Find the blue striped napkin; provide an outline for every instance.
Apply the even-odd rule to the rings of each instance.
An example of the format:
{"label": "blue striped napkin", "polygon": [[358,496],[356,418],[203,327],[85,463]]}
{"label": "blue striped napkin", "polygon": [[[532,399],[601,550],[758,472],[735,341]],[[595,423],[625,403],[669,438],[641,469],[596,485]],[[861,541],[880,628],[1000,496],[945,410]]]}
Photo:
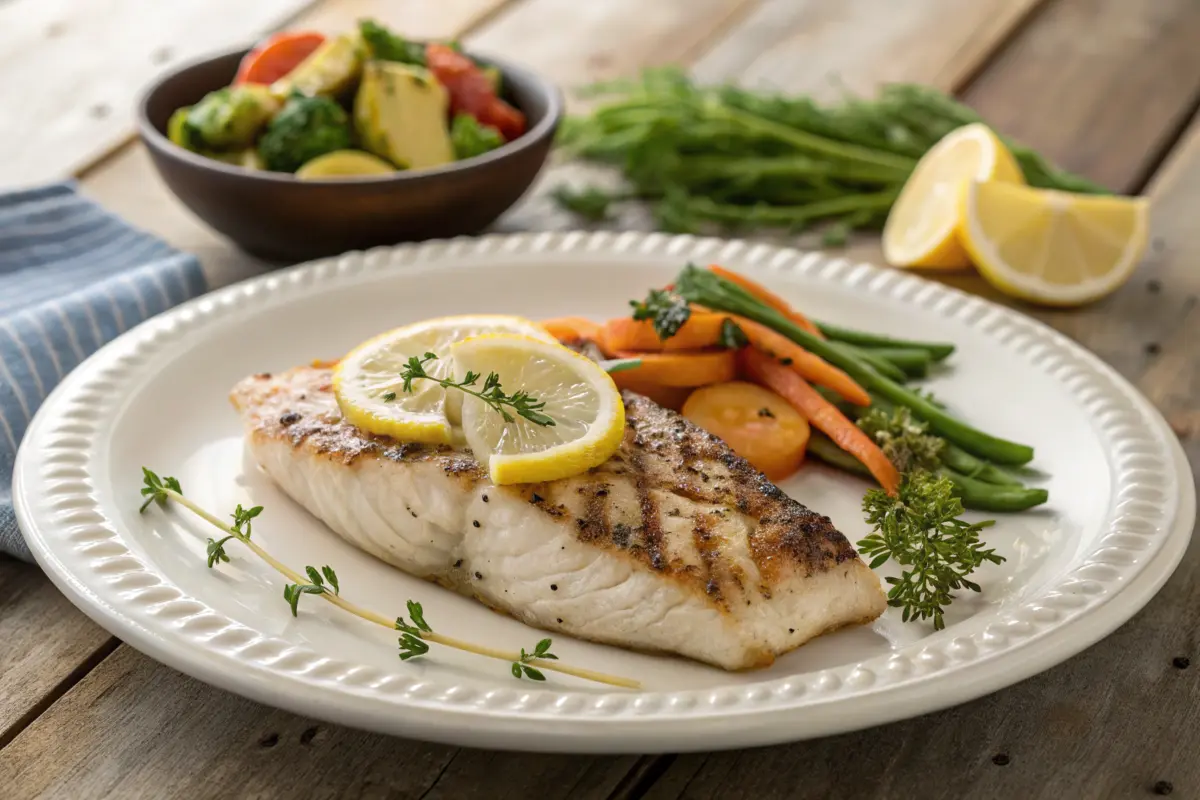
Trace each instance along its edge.
{"label": "blue striped napkin", "polygon": [[34,412],[58,382],[93,351],[134,325],[207,290],[200,265],[194,256],[179,252],[149,234],[134,229],[77,192],[74,183],[68,182],[0,195],[0,553],[32,560],[13,515],[11,481],[15,452]]}

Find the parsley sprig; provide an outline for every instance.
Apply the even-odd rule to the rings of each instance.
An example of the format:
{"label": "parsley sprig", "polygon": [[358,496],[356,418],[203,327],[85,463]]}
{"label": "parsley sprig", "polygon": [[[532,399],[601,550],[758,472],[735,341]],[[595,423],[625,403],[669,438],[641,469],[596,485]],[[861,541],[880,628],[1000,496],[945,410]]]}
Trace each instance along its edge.
{"label": "parsley sprig", "polygon": [[552,670],[587,680],[625,688],[641,688],[637,681],[558,663],[555,655],[549,652],[551,639],[542,639],[530,653],[521,648],[519,653],[479,645],[435,632],[426,620],[421,603],[407,600],[408,617],[389,618],[354,604],[341,596],[339,580],[333,568],[327,564],[319,568],[306,565],[303,576],[276,559],[252,538],[252,521],[263,512],[261,505],[246,509],[239,504],[232,515],[232,524],[211,513],[185,496],[178,480],[172,477],[163,477],[143,467],[143,487],[140,492],[146,499],[140,508],[143,513],[154,502],[163,507],[174,501],[224,533],[220,540],[208,539],[206,564],[212,568],[231,561],[224,548],[229,541],[236,540],[287,579],[283,595],[293,615],[298,616],[299,598],[305,594],[312,594],[353,615],[387,629],[400,631],[399,658],[404,661],[425,655],[431,643],[507,662],[520,668],[521,676],[544,681],[541,669]]}
{"label": "parsley sprig", "polygon": [[863,509],[867,522],[873,526],[873,533],[858,543],[858,548],[874,570],[891,559],[904,568],[900,577],[887,577],[889,605],[903,609],[902,619],[932,619],[936,631],[945,628],[943,609],[955,598],[954,591],[961,589],[979,592],[980,586],[967,578],[983,562],[999,564],[1006,560],[992,549],[985,549],[978,534],[993,521],[972,524],[960,519],[964,509],[948,478],[918,469],[903,476],[898,492],[894,497],[881,489],[870,489],[863,498]]}
{"label": "parsley sprig", "polygon": [[691,316],[691,309],[688,301],[673,292],[659,289],[651,289],[643,301],[629,301],[633,311],[633,320],[652,320],[654,328],[660,340],[664,341],[675,335]]}
{"label": "parsley sprig", "polygon": [[425,364],[438,359],[438,355],[427,351],[422,357],[413,356],[408,359],[400,374],[403,384],[403,392],[412,392],[412,383],[416,380],[433,380],[445,389],[457,389],[482,401],[502,416],[505,422],[512,423],[515,419],[509,409],[519,416],[539,426],[556,426],[556,420],[542,412],[546,406],[545,401],[540,401],[523,390],[519,390],[510,395],[503,390],[498,373],[492,372],[485,377],[482,387],[474,389],[482,375],[469,370],[461,381],[455,381],[451,378],[440,378],[427,374]]}

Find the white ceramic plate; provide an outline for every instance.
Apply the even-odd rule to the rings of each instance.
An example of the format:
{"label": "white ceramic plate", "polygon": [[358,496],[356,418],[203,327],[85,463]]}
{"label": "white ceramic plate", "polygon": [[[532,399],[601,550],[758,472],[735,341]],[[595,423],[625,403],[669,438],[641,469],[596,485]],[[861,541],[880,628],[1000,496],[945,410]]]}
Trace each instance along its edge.
{"label": "white ceramic plate", "polygon": [[[141,325],[106,347],[68,377],[39,411],[20,452],[14,484],[19,519],[38,561],[73,602],[120,638],[164,663],[210,683],[272,705],[363,728],[471,746],[569,751],[641,752],[742,747],[829,734],[931,711],[1002,688],[1066,659],[1111,631],[1141,608],[1170,575],[1186,547],[1195,513],[1192,479],[1177,443],[1153,408],[1107,366],[1057,333],[1009,310],[899,272],[741,242],[655,235],[570,233],[492,237],[385,249],[313,263],[218,291]],[[499,647],[530,646],[540,634],[471,602],[394,570],[349,547],[273,487],[243,456],[239,424],[226,398],[231,385],[243,376],[339,355],[360,340],[387,328],[432,315],[505,311],[539,317],[578,314],[600,319],[624,313],[628,300],[668,281],[686,261],[722,263],[760,278],[816,317],[857,327],[959,344],[951,373],[929,383],[935,393],[981,428],[1035,445],[1052,501],[1044,510],[1002,518],[986,537],[1008,560],[977,572],[982,594],[964,594],[948,612],[946,630],[904,623],[893,609],[873,625],[829,635],[788,654],[766,671],[732,674],[698,664],[555,637],[555,651],[566,661],[643,680],[645,692],[614,691],[555,675],[545,684],[514,680],[503,663],[436,648],[425,661],[401,663],[393,636],[322,603],[308,601],[294,620],[282,598],[279,576],[233,546],[234,562],[212,572],[204,566],[205,524],[183,512],[138,514],[141,465],[179,477],[191,498],[224,515],[237,503],[265,505],[254,536],[288,565],[333,564],[346,596],[382,613],[400,614],[409,596],[423,601],[428,619],[448,633]],[[790,494],[827,515],[855,542],[865,531],[858,506],[865,484],[813,464],[783,486]]]}

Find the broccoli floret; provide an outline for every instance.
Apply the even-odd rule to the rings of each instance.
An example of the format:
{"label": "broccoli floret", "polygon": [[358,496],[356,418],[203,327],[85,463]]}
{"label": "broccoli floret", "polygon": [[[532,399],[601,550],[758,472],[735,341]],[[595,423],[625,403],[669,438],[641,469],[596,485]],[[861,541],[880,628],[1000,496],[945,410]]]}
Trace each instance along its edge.
{"label": "broccoli floret", "polygon": [[323,154],[352,147],[352,136],[350,122],[347,114],[337,102],[327,97],[310,97],[294,94],[270,123],[259,141],[258,150],[264,166],[271,171],[294,172],[307,162]]}
{"label": "broccoli floret", "polygon": [[278,102],[264,86],[249,84],[236,87],[227,87],[211,92],[188,110],[186,117],[178,122],[177,129],[184,133],[185,146],[194,150],[206,149],[219,151],[243,148],[250,145],[260,130],[279,108]]}
{"label": "broccoli floret", "polygon": [[450,135],[456,159],[460,160],[480,155],[496,148],[504,144],[504,139],[495,127],[482,124],[474,117],[464,112],[455,115],[451,128]]}
{"label": "broccoli floret", "polygon": [[371,19],[360,20],[359,27],[362,38],[370,54],[374,59],[426,66],[425,48],[422,44],[407,40]]}

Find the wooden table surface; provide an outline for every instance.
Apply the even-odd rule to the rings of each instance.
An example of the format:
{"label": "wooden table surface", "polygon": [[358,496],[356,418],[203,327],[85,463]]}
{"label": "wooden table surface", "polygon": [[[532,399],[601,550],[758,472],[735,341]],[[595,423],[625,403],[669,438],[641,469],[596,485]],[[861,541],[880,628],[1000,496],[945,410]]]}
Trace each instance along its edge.
{"label": "wooden table surface", "polygon": [[[0,161],[0,176],[34,182],[78,174],[83,191],[124,217],[199,255],[214,287],[267,269],[206,229],[173,200],[153,173],[142,147],[127,143],[130,100],[149,73],[187,53],[231,45],[287,21],[337,31],[370,14],[417,35],[462,37],[473,48],[512,56],[568,86],[664,63],[689,64],[701,78],[824,93],[838,83],[866,92],[886,80],[922,81],[956,93],[1001,130],[1115,190],[1151,196],[1154,237],[1145,264],[1117,294],[1087,309],[1056,312],[1025,309],[1093,350],[1128,377],[1163,411],[1196,466],[1200,457],[1200,308],[1200,238],[1196,233],[1200,196],[1200,2],[1189,0],[407,0],[98,1],[10,0],[0,4],[0,107],[54,121],[52,136],[17,138],[19,158]],[[1083,798],[1200,795],[1200,537],[1158,597],[1116,633],[1060,666],[986,698],[921,718],[817,741],[738,752],[636,757],[545,756],[460,749],[358,732],[264,707],[184,677],[120,643],[71,606],[34,566],[0,560],[0,797],[169,797],[620,798],[711,800],[769,797]],[[572,176],[575,167],[558,165],[496,229],[560,229],[576,224],[549,206],[544,189]],[[77,70],[86,43],[89,63],[111,66],[132,85]],[[877,243],[865,239],[851,244],[850,255],[878,262]],[[947,279],[971,291],[991,295],[977,278],[966,274]]]}

